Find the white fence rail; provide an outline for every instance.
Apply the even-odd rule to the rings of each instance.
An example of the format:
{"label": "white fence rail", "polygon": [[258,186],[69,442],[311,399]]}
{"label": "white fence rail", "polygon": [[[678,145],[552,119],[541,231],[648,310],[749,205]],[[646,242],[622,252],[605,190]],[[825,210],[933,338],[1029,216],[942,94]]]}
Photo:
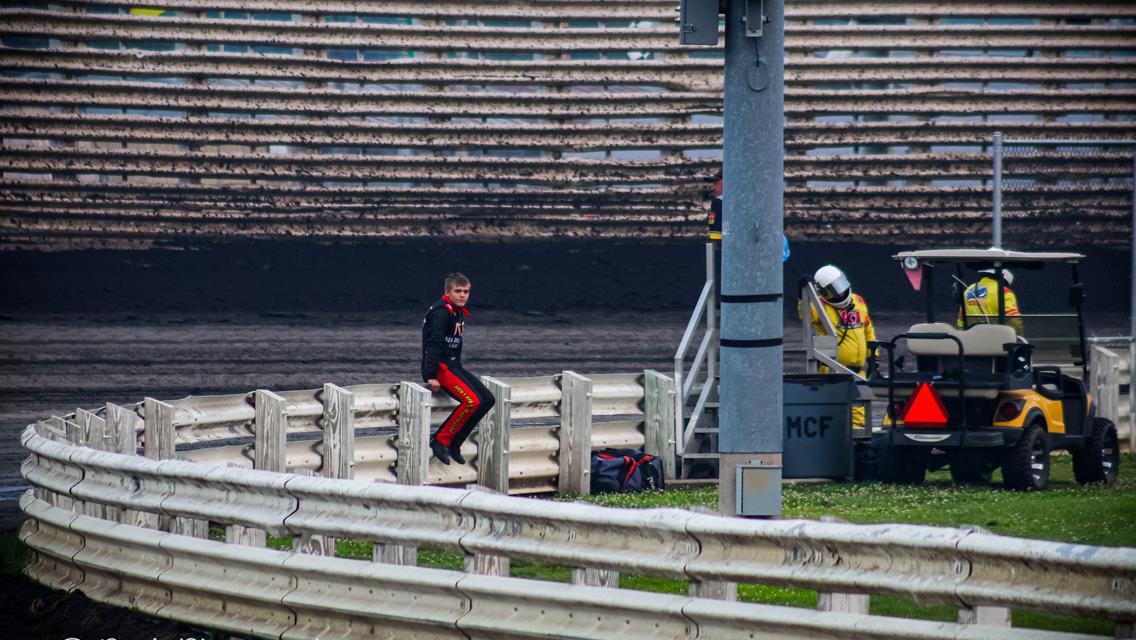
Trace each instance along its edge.
{"label": "white fence rail", "polygon": [[[1091,366],[1089,388],[1097,410],[1097,415],[1111,420],[1117,427],[1119,443],[1127,445],[1130,452],[1136,451],[1136,432],[1133,428],[1131,376],[1131,362],[1129,349],[1111,349],[1101,345],[1094,345],[1091,351],[1090,362]],[[1121,393],[1124,386],[1130,387],[1127,393]]]}
{"label": "white fence rail", "polygon": [[[629,510],[511,497],[494,491],[413,485],[464,478],[467,470],[444,476],[422,455],[433,402],[419,385],[402,384],[277,393],[262,390],[242,396],[145,402],[126,408],[108,404],[103,417],[83,410],[32,425],[21,436],[30,456],[21,470],[33,487],[20,502],[28,518],[20,536],[36,553],[28,575],[58,589],[80,589],[95,600],[137,608],[147,613],[259,637],[370,637],[374,635],[465,638],[610,637],[613,628],[629,638],[747,638],[756,631],[782,638],[973,638],[1049,640],[1079,636],[1010,628],[1009,610],[1021,608],[1114,620],[1118,637],[1129,637],[1136,619],[1136,550],[1007,538],[972,529],[733,519],[674,509]],[[521,492],[549,484],[565,459],[582,456],[562,448],[567,441],[597,445],[663,442],[670,434],[671,380],[654,372],[586,378],[567,372],[563,376],[486,381],[500,402],[482,426],[475,476],[484,487]],[[882,593],[959,608],[958,624],[868,616],[868,597]],[[737,583],[758,583],[820,591],[817,611],[735,602]],[[572,586],[510,577],[512,559],[571,568]],[[688,596],[618,589],[620,573],[686,581]],[[417,567],[418,549],[440,549],[465,557],[465,572]],[[335,557],[335,541],[342,538],[373,543],[372,561]],[[540,420],[555,415],[560,422],[547,427],[510,427],[517,415]],[[248,452],[217,437],[228,433],[256,439]],[[291,550],[267,549],[268,535],[292,540]],[[593,421],[592,415],[624,417],[642,412],[643,420]],[[367,435],[376,424],[398,429],[398,435]],[[224,542],[208,539],[210,527],[224,528]],[[540,467],[539,484],[522,476]],[[573,482],[584,483],[587,475],[573,471]],[[139,457],[135,437],[145,435]]]}

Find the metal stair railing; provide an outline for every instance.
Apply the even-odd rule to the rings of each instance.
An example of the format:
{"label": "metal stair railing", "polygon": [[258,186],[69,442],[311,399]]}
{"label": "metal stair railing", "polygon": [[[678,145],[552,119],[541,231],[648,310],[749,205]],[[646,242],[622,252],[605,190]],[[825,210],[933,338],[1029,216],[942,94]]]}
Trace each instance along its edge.
{"label": "metal stair railing", "polygon": [[[716,383],[717,363],[717,344],[718,332],[716,314],[717,301],[714,250],[713,243],[706,243],[706,268],[707,278],[674,357],[675,403],[675,439],[676,455],[683,455],[694,434],[694,429],[706,407],[706,403]],[[684,410],[705,363],[705,379],[699,392],[698,398],[689,418],[684,417]],[[704,323],[705,330],[689,369],[684,371],[684,362],[699,326]]]}
{"label": "metal stair railing", "polygon": [[[811,283],[806,283],[801,290],[801,309],[802,339],[804,344],[806,360],[806,373],[817,373],[818,365],[824,365],[833,371],[852,375],[862,382],[865,377],[836,361],[837,348],[836,331]],[[815,335],[811,322],[811,314],[806,309],[815,312],[827,335],[823,336]]]}

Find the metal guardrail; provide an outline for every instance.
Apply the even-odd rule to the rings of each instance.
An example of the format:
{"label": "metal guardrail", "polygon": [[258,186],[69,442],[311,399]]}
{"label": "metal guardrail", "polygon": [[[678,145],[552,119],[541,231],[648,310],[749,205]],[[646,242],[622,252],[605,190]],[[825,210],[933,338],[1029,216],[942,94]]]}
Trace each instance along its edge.
{"label": "metal guardrail", "polygon": [[[22,443],[32,453],[22,471],[34,488],[20,502],[28,517],[20,536],[37,554],[27,572],[39,581],[63,589],[80,589],[96,600],[134,606],[148,613],[258,636],[325,635],[332,629],[346,637],[364,637],[373,624],[402,633],[427,630],[478,637],[545,637],[550,629],[569,637],[599,637],[615,623],[631,637],[743,638],[755,628],[789,638],[950,638],[971,637],[1046,640],[1087,636],[915,620],[710,600],[700,596],[709,586],[732,582],[752,582],[843,593],[890,594],[960,608],[960,619],[974,620],[985,607],[1014,607],[1113,619],[1125,630],[1136,617],[1136,550],[1007,538],[975,530],[903,525],[856,525],[802,521],[753,521],[671,509],[619,510],[584,504],[526,500],[483,491],[349,481],[117,454],[59,441],[58,425],[45,422],[25,430]],[[617,571],[689,581],[691,597],[596,587],[617,584]],[[573,586],[507,577],[510,558],[573,567]],[[375,562],[318,556],[334,548],[307,542],[338,537],[375,542]],[[445,549],[466,556],[466,573],[416,567],[417,548]],[[246,532],[259,531],[294,538],[293,551],[263,550],[264,542]],[[225,526],[227,543],[209,541],[193,521]]]}
{"label": "metal guardrail", "polygon": [[[498,422],[487,421],[464,448],[470,464],[445,466],[414,457],[417,453],[399,443],[414,438],[422,451],[432,425],[440,424],[455,404],[442,394],[420,396],[418,413],[429,420],[411,427],[407,407],[402,404],[410,384],[366,384],[342,389],[351,399],[351,477],[361,480],[396,481],[399,467],[421,466],[416,473],[432,484],[463,484],[477,482],[483,442],[491,430],[499,437],[509,429],[508,446],[499,463],[508,469],[510,486],[496,490],[524,493],[558,490],[558,477],[567,471],[559,434],[572,430],[587,435],[591,450],[612,447],[644,448],[667,459],[674,459],[651,430],[659,428],[659,413],[669,414],[669,407],[659,409],[659,402],[644,401],[644,379],[652,379],[668,394],[671,381],[650,371],[642,374],[600,374],[584,380],[591,384],[591,410],[586,414],[574,414],[573,422],[549,423],[563,417],[561,378],[567,374],[497,381],[508,395],[507,412],[499,414]],[[152,400],[152,405],[169,407],[168,428],[183,447],[175,456],[204,463],[264,468],[256,464],[257,450],[269,447],[258,440],[257,396],[259,392],[216,397],[191,397],[166,403]],[[324,468],[328,434],[327,403],[332,390],[279,391],[283,439],[280,443],[283,469],[307,469],[314,474]],[[573,486],[576,492],[587,493],[587,465],[577,466]],[[509,430],[512,420],[536,424]]]}
{"label": "metal guardrail", "polygon": [[29,500],[24,505],[35,524],[24,529],[28,540],[37,552],[36,574],[60,588],[81,588],[93,599],[131,607],[150,614],[261,637],[369,637],[372,629],[442,638],[545,638],[551,630],[560,637],[604,638],[617,623],[622,638],[747,638],[754,628],[781,638],[808,640],[818,637],[945,640],[968,636],[999,640],[1073,640],[1090,636],[1017,629],[984,629],[980,634],[956,624],[865,616],[716,601],[672,595],[621,590],[616,598],[609,588],[526,580],[241,547],[108,523]]}
{"label": "metal guardrail", "polygon": [[[654,371],[628,374],[600,374],[587,378],[571,372],[550,376],[499,380],[483,378],[500,403],[462,449],[470,463],[445,466],[429,460],[427,441],[433,425],[440,424],[456,404],[444,394],[432,395],[414,383],[358,385],[342,388],[329,384],[320,389],[273,392],[267,390],[224,396],[193,396],[168,402],[151,398],[126,408],[111,404],[97,411],[78,409],[74,415],[49,419],[44,427],[74,440],[97,424],[99,432],[119,440],[118,445],[96,447],[126,453],[139,447],[150,458],[188,460],[216,465],[298,472],[371,481],[398,481],[404,473],[430,484],[457,485],[480,482],[499,491],[519,494],[565,490],[587,495],[589,487],[589,451],[608,447],[645,449],[673,469],[674,451],[669,439],[673,382]],[[571,399],[562,390],[566,376],[587,388]],[[567,411],[573,400],[584,410]],[[482,478],[489,467],[494,478]]]}

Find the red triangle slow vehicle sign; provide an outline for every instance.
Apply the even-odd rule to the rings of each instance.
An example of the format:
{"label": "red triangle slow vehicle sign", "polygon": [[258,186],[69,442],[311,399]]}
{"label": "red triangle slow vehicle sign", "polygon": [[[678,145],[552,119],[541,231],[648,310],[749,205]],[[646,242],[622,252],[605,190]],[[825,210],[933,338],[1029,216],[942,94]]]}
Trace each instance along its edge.
{"label": "red triangle slow vehicle sign", "polygon": [[917,385],[904,408],[903,419],[904,427],[935,428],[941,428],[947,424],[949,415],[940,397],[931,383],[922,382]]}

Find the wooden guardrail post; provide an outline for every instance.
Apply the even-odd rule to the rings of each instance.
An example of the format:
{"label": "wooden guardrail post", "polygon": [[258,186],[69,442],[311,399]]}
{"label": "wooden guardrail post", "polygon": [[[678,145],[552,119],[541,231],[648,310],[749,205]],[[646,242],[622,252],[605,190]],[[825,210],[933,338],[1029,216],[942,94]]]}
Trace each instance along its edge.
{"label": "wooden guardrail post", "polygon": [[620,575],[619,571],[590,568],[572,568],[571,573],[571,584],[578,585],[611,588],[619,588],[619,579]]}
{"label": "wooden guardrail post", "polygon": [[106,440],[106,420],[92,412],[78,407],[75,412],[76,422],[79,426],[83,436],[83,444],[90,448],[101,451],[105,451],[109,450],[108,444]]}
{"label": "wooden guardrail post", "polygon": [[645,370],[644,375],[644,434],[645,440],[644,453],[658,457],[662,462],[666,480],[673,480],[675,476],[675,455],[676,451],[674,439],[674,403],[675,385],[672,379],[654,370]]}
{"label": "wooden guardrail post", "polygon": [[401,484],[422,485],[426,484],[431,453],[429,448],[431,395],[428,390],[418,384],[403,381],[399,386],[398,443],[397,481]]}
{"label": "wooden guardrail post", "polygon": [[105,414],[107,423],[106,427],[110,442],[108,450],[125,455],[137,455],[136,425],[138,418],[137,414],[123,407],[107,402]]}
{"label": "wooden guardrail post", "polygon": [[323,448],[322,475],[327,478],[352,479],[354,475],[354,393],[330,383],[324,385],[322,394],[323,414],[320,425],[323,431]]}
{"label": "wooden guardrail post", "polygon": [[[335,550],[336,538],[318,534],[305,534],[293,535],[293,549],[294,553],[330,557],[335,557]],[[295,475],[301,476],[314,477],[318,475],[316,471],[308,468],[300,468],[292,471]]]}
{"label": "wooden guardrail post", "polygon": [[817,611],[863,614],[869,614],[870,596],[866,594],[860,594],[833,592],[818,592]]}
{"label": "wooden guardrail post", "polygon": [[1005,607],[987,606],[980,605],[971,607],[959,607],[957,619],[960,624],[969,624],[1000,627],[1011,627],[1011,610]]}
{"label": "wooden guardrail post", "polygon": [[[153,460],[173,459],[175,454],[175,434],[173,424],[174,408],[170,405],[153,398],[145,397],[142,408],[143,424],[143,455]],[[135,523],[139,526],[169,531],[171,525],[168,517],[145,513],[141,513],[141,522]]]}
{"label": "wooden guardrail post", "polygon": [[561,393],[560,414],[561,420],[559,432],[559,469],[558,492],[585,495],[590,494],[590,473],[592,426],[592,381],[572,371],[564,371],[560,378]]}
{"label": "wooden guardrail post", "polygon": [[[961,624],[969,624],[1007,628],[1012,626],[1011,609],[1006,607],[981,605],[960,607],[957,616],[957,621]],[[982,535],[989,535],[989,530],[981,527],[970,525],[965,525],[960,528]]]}
{"label": "wooden guardrail post", "polygon": [[[81,434],[81,442],[83,446],[100,451],[105,451],[109,448],[106,439],[106,421],[92,412],[76,407],[75,414],[75,419]],[[84,510],[85,515],[102,519],[107,517],[108,510],[113,508],[92,502],[86,502]],[[116,517],[107,519],[116,520]],[[114,512],[117,517],[117,511]]]}
{"label": "wooden guardrail post", "polygon": [[495,398],[496,402],[494,406],[481,422],[477,434],[477,485],[504,494],[509,494],[509,455],[511,420],[511,387],[495,378],[484,376],[482,382]]}
{"label": "wooden guardrail post", "polygon": [[[732,602],[737,601],[738,583],[724,580],[701,580],[691,579],[688,584],[688,595],[692,597],[728,601]],[[695,513],[711,515],[718,515],[717,511],[701,506],[692,506],[687,509]]]}
{"label": "wooden guardrail post", "polygon": [[[109,402],[105,404],[106,428],[108,436],[108,450],[119,454],[133,456],[137,455],[137,444],[136,427],[140,417],[135,412]],[[117,521],[123,524],[144,526],[145,514],[136,510],[128,509],[122,509],[117,512]],[[112,518],[112,513],[108,507],[107,515],[108,519]]]}
{"label": "wooden guardrail post", "polygon": [[[866,594],[835,592],[818,592],[817,610],[821,611],[862,614],[869,615],[870,596]],[[823,522],[848,524],[848,521],[829,515],[824,515],[819,519]]]}
{"label": "wooden guardrail post", "polygon": [[[78,422],[83,432],[86,446],[101,451],[113,451],[112,435],[108,430],[108,421],[92,412],[77,407],[75,414]],[[120,510],[116,506],[88,504],[87,515],[115,522],[119,522]]]}
{"label": "wooden guardrail post", "polygon": [[[54,416],[48,422],[63,433],[63,440],[69,444],[78,446],[82,444],[82,434],[79,425],[62,417]],[[84,507],[82,502],[73,498],[70,494],[59,493],[56,499],[56,506],[70,510],[81,515],[84,513]]]}
{"label": "wooden guardrail post", "polygon": [[144,433],[143,449],[145,457],[155,460],[165,460],[174,458],[175,450],[174,429],[173,425],[174,407],[157,399],[146,397],[143,403]]}
{"label": "wooden guardrail post", "polygon": [[46,437],[55,441],[66,441],[67,434],[63,419],[57,416],[53,416],[45,420],[39,422],[39,432]]}
{"label": "wooden guardrail post", "polygon": [[[322,462],[321,469],[324,478],[352,479],[354,475],[354,393],[333,384],[325,383],[320,398],[323,408],[323,412],[319,425],[323,432]],[[336,540],[334,537],[320,535],[302,534],[293,538],[293,548],[297,553],[335,557]]]}
{"label": "wooden guardrail post", "polygon": [[255,416],[255,432],[254,469],[285,473],[286,468],[285,459],[287,424],[285,415],[286,399],[270,391],[261,389],[255,392],[254,400]]}
{"label": "wooden guardrail post", "polygon": [[[494,407],[481,421],[477,434],[477,484],[467,487],[473,490],[489,491],[507,495],[509,488],[509,455],[511,420],[511,387],[494,377],[484,376],[480,379],[496,400]],[[510,559],[506,556],[476,553],[465,555],[465,572],[470,573],[506,577],[510,575]]]}
{"label": "wooden guardrail post", "polygon": [[[429,448],[431,396],[430,391],[420,385],[403,380],[398,387],[399,404],[397,449],[398,457],[396,472],[397,480],[400,484],[421,485],[426,484],[431,452]],[[417,562],[417,550],[416,546],[374,543],[373,560],[377,562],[414,566]]]}
{"label": "wooden guardrail post", "polygon": [[[143,405],[144,419],[144,449],[146,457],[156,460],[175,460],[175,429],[173,420],[175,410],[173,406],[152,398],[145,398]],[[158,527],[174,534],[203,538],[208,538],[208,521],[194,518],[160,516]]]}
{"label": "wooden guardrail post", "polygon": [[[286,420],[284,413],[286,402],[284,398],[270,391],[261,389],[255,391],[252,398],[254,407],[255,431],[255,440],[253,462],[254,469],[277,472],[285,472]],[[266,547],[266,534],[264,530],[238,525],[226,525],[226,543],[256,547]]]}
{"label": "wooden guardrail post", "polygon": [[[466,553],[464,563],[464,571],[471,574],[510,577],[511,562],[509,557],[482,553]],[[478,484],[471,484],[466,487],[472,491],[480,491],[492,493],[500,493]],[[490,390],[496,392],[496,388],[486,385]],[[498,404],[500,404],[500,396],[496,396]],[[479,443],[479,457],[481,446]]]}
{"label": "wooden guardrail post", "polygon": [[728,581],[714,580],[707,580],[701,581],[691,580],[688,585],[688,594],[690,597],[710,599],[728,601],[732,602],[737,601],[737,583]]}
{"label": "wooden guardrail post", "polygon": [[[35,497],[53,506],[59,506],[58,494],[48,489],[38,485],[33,485],[33,489]],[[56,436],[53,428],[47,420],[40,420],[35,423],[36,433],[41,437],[51,440],[55,440]]]}

